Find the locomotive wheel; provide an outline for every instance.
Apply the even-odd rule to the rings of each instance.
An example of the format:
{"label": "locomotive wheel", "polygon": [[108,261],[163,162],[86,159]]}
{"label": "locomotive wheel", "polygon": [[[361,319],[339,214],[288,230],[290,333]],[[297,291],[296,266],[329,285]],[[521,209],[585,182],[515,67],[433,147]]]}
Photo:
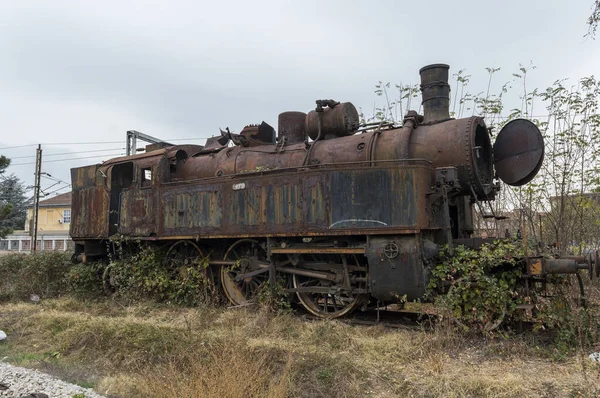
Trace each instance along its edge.
{"label": "locomotive wheel", "polygon": [[232,266],[222,266],[220,274],[222,287],[226,296],[233,305],[241,305],[253,300],[258,294],[260,286],[264,283],[268,281],[268,272],[263,273],[239,280],[238,276],[243,275],[249,272],[259,270],[261,267],[259,263],[266,263],[266,251],[256,240],[250,239],[242,239],[235,242],[227,251],[223,260],[234,261],[237,263]]}
{"label": "locomotive wheel", "polygon": [[[327,287],[337,292],[334,293],[297,292],[297,297],[305,309],[314,315],[321,318],[336,318],[350,313],[360,306],[368,299],[368,295],[364,294],[354,294],[335,282],[293,274],[293,284],[294,288]],[[315,261],[328,261],[332,264],[341,264],[344,260],[348,261],[348,265],[359,265],[355,256],[337,255],[320,257],[313,256]],[[367,274],[366,271],[353,271],[349,272],[350,279],[357,277],[366,279]],[[355,282],[350,284],[352,289],[364,289],[366,292],[366,282]],[[306,263],[309,268],[310,263]]]}
{"label": "locomotive wheel", "polygon": [[[204,259],[204,254],[198,245],[193,242],[185,240],[180,240],[173,244],[169,249],[166,254],[163,264],[168,271],[172,279],[175,279],[185,274],[190,267],[201,267],[199,260]],[[213,279],[210,267],[202,267],[205,275],[207,283],[212,283]]]}

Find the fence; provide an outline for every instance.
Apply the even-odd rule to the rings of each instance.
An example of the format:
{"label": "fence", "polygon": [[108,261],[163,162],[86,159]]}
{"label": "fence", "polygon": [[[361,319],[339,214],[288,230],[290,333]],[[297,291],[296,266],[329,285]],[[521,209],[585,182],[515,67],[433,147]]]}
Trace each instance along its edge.
{"label": "fence", "polygon": [[[74,246],[74,242],[67,236],[50,235],[46,236],[42,235],[37,238],[37,250],[52,250],[61,251],[72,250]],[[32,237],[25,235],[20,236],[18,235],[9,235],[4,239],[0,239],[0,251],[25,252],[31,251],[33,241]]]}

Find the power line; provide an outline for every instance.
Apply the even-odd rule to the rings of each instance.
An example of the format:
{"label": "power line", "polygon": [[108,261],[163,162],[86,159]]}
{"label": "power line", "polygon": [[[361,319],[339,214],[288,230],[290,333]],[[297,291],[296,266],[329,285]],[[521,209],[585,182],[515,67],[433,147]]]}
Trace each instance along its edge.
{"label": "power line", "polygon": [[0,149],[4,150],[5,149],[9,149],[22,148],[32,146],[38,145],[36,144],[25,144],[27,145],[14,146],[10,147],[6,147],[0,148]]}
{"label": "power line", "polygon": [[122,143],[122,141],[94,141],[90,142],[64,142],[44,143],[40,144],[43,145],[50,146],[57,145],[88,145],[109,144],[115,144]]}
{"label": "power line", "polygon": [[42,172],[42,177],[48,179],[52,181],[61,182],[65,182],[47,173]]}
{"label": "power line", "polygon": [[42,189],[39,189],[43,192],[45,189],[49,189],[61,183],[59,182],[55,182],[55,183],[46,188]]}
{"label": "power line", "polygon": [[[50,174],[43,172],[42,173],[42,177],[43,177],[50,180],[51,181],[55,181],[56,183],[52,185],[55,185],[59,183],[70,185],[71,184],[67,182],[52,176]],[[47,189],[50,187],[46,188]]]}
{"label": "power line", "polygon": [[[113,157],[122,156],[125,154],[123,153],[115,153],[113,154],[99,155],[95,156],[81,157],[67,158],[55,160],[46,161],[43,163],[60,162],[74,160],[82,160],[95,158],[104,157]],[[12,164],[9,166],[18,166],[34,164],[37,162],[25,162],[27,163],[22,163]]]}
{"label": "power line", "polygon": [[[55,160],[45,161],[44,163],[82,159],[86,159],[102,157],[110,157],[126,155],[123,153],[119,153],[117,154],[105,154],[96,156],[82,157],[67,158]],[[39,144],[42,145],[85,145],[89,144],[110,143],[116,143],[114,142],[91,142],[89,143],[53,143]],[[196,137],[194,138],[184,138],[172,139],[169,141],[187,141],[207,139],[210,137]],[[112,148],[110,149],[102,149],[86,151],[79,151],[75,153],[88,153],[109,151],[118,149],[121,150],[124,148]],[[26,165],[35,164],[35,162],[26,162],[22,163],[10,164],[10,166],[19,166]],[[65,153],[61,153],[45,155],[46,156],[57,156],[62,155],[73,154],[73,152],[69,152]],[[22,159],[31,158],[35,156],[22,156],[20,157],[16,157],[13,159]],[[29,144],[28,146],[35,145],[39,145],[37,144]],[[1,148],[0,149],[6,149],[11,147]]]}
{"label": "power line", "polygon": [[[110,144],[119,144],[124,141],[97,141],[95,142],[62,142],[54,143],[28,144],[16,146],[6,147],[1,147],[0,150],[21,148],[34,146],[41,145],[47,146],[56,145],[87,145]],[[182,138],[168,139],[168,141],[183,141],[202,140],[207,139],[213,137],[190,137],[186,138]]]}
{"label": "power line", "polygon": [[[43,196],[48,196],[54,193],[67,188],[71,187],[71,184],[60,180],[49,186],[45,188],[39,190],[45,195]],[[62,187],[60,186],[52,191],[48,192],[44,192],[47,190],[56,186],[57,185],[63,185]]]}
{"label": "power line", "polygon": [[[82,142],[60,143],[43,143],[39,144],[40,145],[50,146],[51,145],[86,145],[107,144],[117,144],[123,142],[121,141],[104,141],[102,142]],[[0,150],[20,148],[33,146],[37,146],[38,144],[26,144],[26,145],[15,146],[9,147],[4,147],[0,148]]]}
{"label": "power line", "polygon": [[[101,149],[85,151],[67,152],[57,153],[53,153],[45,155],[43,156],[47,157],[51,156],[68,155],[80,154],[85,153],[90,153],[99,152],[110,151],[123,150],[126,148],[110,148],[106,149]],[[14,159],[35,158],[35,155],[31,155],[29,156],[23,156],[13,157],[9,158],[12,160]]]}
{"label": "power line", "polygon": [[71,187],[71,184],[68,184],[68,185],[57,189],[47,193],[44,193],[45,196],[48,196],[59,191],[66,189]]}

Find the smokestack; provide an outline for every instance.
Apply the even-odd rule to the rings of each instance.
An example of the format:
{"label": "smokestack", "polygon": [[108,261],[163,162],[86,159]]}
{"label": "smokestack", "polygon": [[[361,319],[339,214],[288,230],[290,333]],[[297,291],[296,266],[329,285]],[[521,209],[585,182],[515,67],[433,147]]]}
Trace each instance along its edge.
{"label": "smokestack", "polygon": [[278,120],[278,140],[286,136],[286,144],[294,144],[306,141],[305,140],[305,122],[307,114],[302,112],[289,111],[287,112],[280,113]]}
{"label": "smokestack", "polygon": [[422,100],[424,118],[423,123],[432,123],[444,121],[450,119],[449,111],[450,99],[450,87],[448,83],[449,65],[443,64],[431,64],[420,69]]}

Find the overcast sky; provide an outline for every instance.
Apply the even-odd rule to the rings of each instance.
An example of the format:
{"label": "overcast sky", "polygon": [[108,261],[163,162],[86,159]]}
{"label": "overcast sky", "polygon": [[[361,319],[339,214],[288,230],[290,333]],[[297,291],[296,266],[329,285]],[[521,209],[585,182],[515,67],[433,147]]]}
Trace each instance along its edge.
{"label": "overcast sky", "polygon": [[[10,171],[32,184],[34,164],[35,147],[6,148],[38,143],[117,142],[103,145],[43,145],[45,171],[62,180],[70,180],[68,168],[103,161],[102,156],[70,162],[63,159],[98,155],[97,150],[106,149],[105,156],[123,152],[126,130],[134,129],[166,140],[185,139],[202,144],[197,138],[215,135],[222,126],[238,132],[246,124],[264,121],[276,127],[278,113],[290,110],[309,111],[318,97],[352,102],[368,114],[377,98],[372,92],[378,80],[417,84],[419,67],[432,63],[450,63],[452,73],[465,68],[472,77],[473,91],[483,90],[488,79],[484,67],[503,68],[494,78],[498,85],[511,78],[520,63],[538,67],[528,77],[530,86],[544,88],[557,79],[568,78],[575,84],[579,78],[595,74],[600,63],[600,40],[584,39],[593,0],[415,1],[209,1],[16,1],[0,0],[0,153],[14,159]],[[53,184],[47,179],[42,186]]]}

